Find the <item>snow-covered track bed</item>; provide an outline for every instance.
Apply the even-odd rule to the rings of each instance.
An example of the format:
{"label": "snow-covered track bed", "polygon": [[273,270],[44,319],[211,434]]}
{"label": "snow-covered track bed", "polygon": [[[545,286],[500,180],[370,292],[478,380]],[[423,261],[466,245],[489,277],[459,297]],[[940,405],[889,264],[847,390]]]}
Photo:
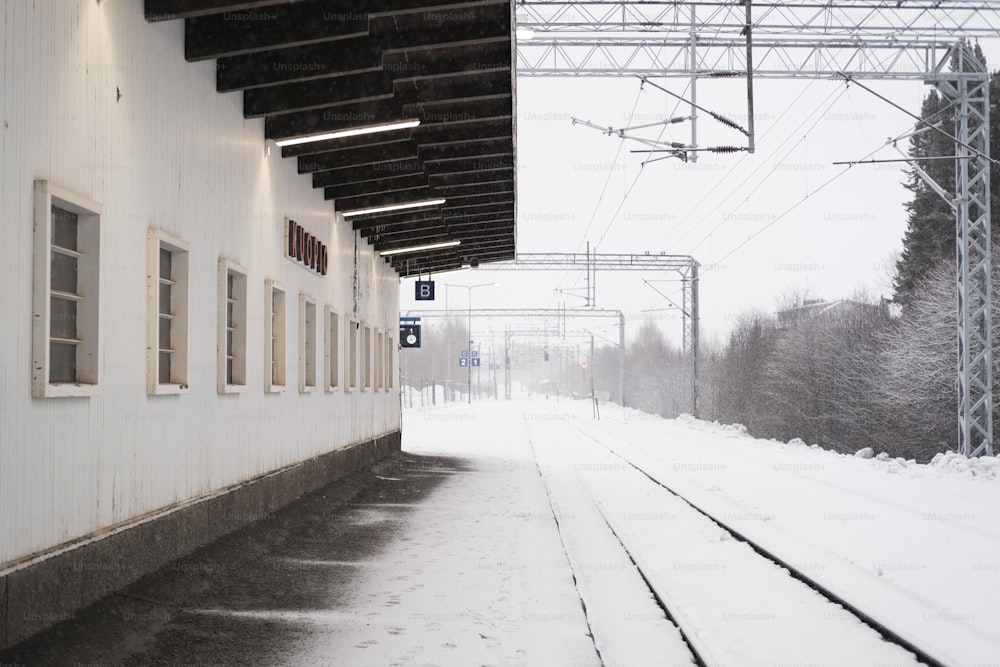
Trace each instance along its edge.
{"label": "snow-covered track bed", "polygon": [[802,446],[753,439],[731,429],[691,420],[637,419],[633,413],[626,424],[613,422],[617,409],[612,408],[611,419],[572,422],[585,427],[578,437],[592,438],[733,531],[776,558],[817,589],[823,589],[921,654],[925,661],[951,665],[994,665],[1000,652],[1000,640],[995,628],[1000,580],[997,479],[963,477],[926,466],[903,465],[895,461],[868,461]]}
{"label": "snow-covered track bed", "polygon": [[[585,428],[571,421],[561,423],[529,424],[528,431],[543,478],[548,486],[561,531],[569,518],[579,519],[590,511],[586,504],[566,492],[574,478],[598,512],[587,531],[592,536],[604,531],[614,538],[663,610],[660,614],[676,624],[697,665],[885,665],[942,664],[876,622],[847,610],[851,606],[775,556],[709,515],[621,455],[588,423]],[[598,648],[609,632],[606,614],[581,590]],[[563,537],[571,563],[579,560],[592,541],[577,545]],[[628,610],[634,595],[620,600],[619,616],[636,615]],[[591,572],[574,572],[578,579],[587,579]],[[607,564],[607,569],[624,567],[618,562]]]}

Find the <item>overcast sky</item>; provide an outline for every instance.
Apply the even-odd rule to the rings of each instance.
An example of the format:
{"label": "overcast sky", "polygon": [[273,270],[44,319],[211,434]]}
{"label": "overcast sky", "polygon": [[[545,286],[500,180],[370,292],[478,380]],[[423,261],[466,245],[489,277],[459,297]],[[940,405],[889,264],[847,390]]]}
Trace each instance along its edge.
{"label": "overcast sky", "polygon": [[[858,290],[891,297],[891,259],[900,249],[906,221],[903,163],[838,167],[832,162],[861,159],[911,128],[914,120],[856,85],[824,80],[768,80],[755,82],[756,153],[701,154],[695,164],[668,158],[641,166],[647,155],[629,152],[643,147],[571,122],[572,116],[613,128],[650,123],[689,112],[668,95],[634,79],[517,78],[518,252],[582,252],[588,240],[598,252],[692,254],[702,264],[701,309],[703,340],[724,339],[736,315],[753,307],[772,311],[780,295],[795,290],[830,300],[851,296]],[[472,285],[495,282],[500,285],[473,289],[473,308],[583,307],[583,272],[491,271],[484,266],[476,270],[437,276],[438,301],[431,307],[444,307],[446,283]],[[597,275],[597,307],[625,310],[632,335],[643,317],[655,317],[667,335],[680,344],[679,315],[644,280],[667,280],[677,276],[602,272]],[[746,125],[746,84],[737,81],[699,81],[698,103]],[[868,86],[915,113],[930,88],[918,82],[863,81]],[[698,122],[699,146],[746,145],[744,136],[703,115]],[[412,280],[402,281],[401,311],[429,306],[413,300]],[[670,125],[662,139],[688,143],[690,123]],[[468,289],[448,289],[450,308],[468,308]],[[657,82],[679,94],[685,94],[686,80],[668,79]],[[656,283],[656,287],[679,301],[678,281]],[[888,147],[872,156],[880,160],[902,157]],[[473,329],[503,328],[503,322],[476,322]],[[1000,63],[996,48],[986,50],[994,70]],[[556,291],[578,288],[579,297]],[[653,129],[642,134],[655,139],[660,131]],[[616,339],[613,327],[604,333]]]}

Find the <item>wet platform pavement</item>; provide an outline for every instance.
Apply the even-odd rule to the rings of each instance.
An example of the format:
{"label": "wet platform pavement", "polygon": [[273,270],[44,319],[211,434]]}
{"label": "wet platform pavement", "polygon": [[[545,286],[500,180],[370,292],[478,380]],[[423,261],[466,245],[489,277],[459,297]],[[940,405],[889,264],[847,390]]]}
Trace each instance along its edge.
{"label": "wet platform pavement", "polygon": [[0,665],[115,665],[229,666],[242,665],[600,665],[541,479],[529,453],[511,458],[422,456],[407,452],[405,437],[403,454],[321,490],[146,577],[0,655]]}

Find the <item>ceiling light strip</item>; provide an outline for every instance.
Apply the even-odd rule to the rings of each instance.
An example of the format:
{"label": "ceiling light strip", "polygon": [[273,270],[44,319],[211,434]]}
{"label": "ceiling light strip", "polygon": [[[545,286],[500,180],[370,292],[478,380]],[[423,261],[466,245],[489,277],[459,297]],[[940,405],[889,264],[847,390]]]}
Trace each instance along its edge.
{"label": "ceiling light strip", "polygon": [[387,250],[379,252],[381,256],[388,256],[392,255],[444,248],[456,246],[461,244],[460,240],[452,241],[429,244],[400,249]]}
{"label": "ceiling light strip", "polygon": [[413,128],[420,125],[420,120],[408,120],[399,122],[319,134],[310,135],[297,138],[276,140],[275,144],[280,147],[291,146],[315,142],[389,131]]}
{"label": "ceiling light strip", "polygon": [[401,204],[389,205],[364,209],[359,209],[341,212],[343,216],[347,217],[378,213],[404,210],[423,207],[435,206],[444,204],[447,200],[442,198],[441,199],[423,200]]}

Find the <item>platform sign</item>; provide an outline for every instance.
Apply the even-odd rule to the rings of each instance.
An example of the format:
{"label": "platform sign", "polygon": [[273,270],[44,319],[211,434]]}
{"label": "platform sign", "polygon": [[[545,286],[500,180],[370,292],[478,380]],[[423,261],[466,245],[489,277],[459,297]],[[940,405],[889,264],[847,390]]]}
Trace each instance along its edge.
{"label": "platform sign", "polygon": [[480,365],[480,358],[476,357],[475,356],[472,360],[472,366],[475,367],[479,367]]}
{"label": "platform sign", "polygon": [[478,350],[474,350],[471,352],[471,356],[474,358],[478,357],[479,353]]}
{"label": "platform sign", "polygon": [[415,282],[415,300],[424,301],[434,301],[434,281],[421,281],[419,280]]}
{"label": "platform sign", "polygon": [[400,326],[400,345],[405,348],[420,348],[421,325],[417,324],[408,324],[401,321]]}
{"label": "platform sign", "polygon": [[460,357],[458,360],[459,364],[457,364],[461,367],[467,367],[468,365],[468,358],[464,357]]}
{"label": "platform sign", "polygon": [[462,358],[466,358],[469,356],[467,350],[463,350],[462,352],[461,350],[461,356]]}

